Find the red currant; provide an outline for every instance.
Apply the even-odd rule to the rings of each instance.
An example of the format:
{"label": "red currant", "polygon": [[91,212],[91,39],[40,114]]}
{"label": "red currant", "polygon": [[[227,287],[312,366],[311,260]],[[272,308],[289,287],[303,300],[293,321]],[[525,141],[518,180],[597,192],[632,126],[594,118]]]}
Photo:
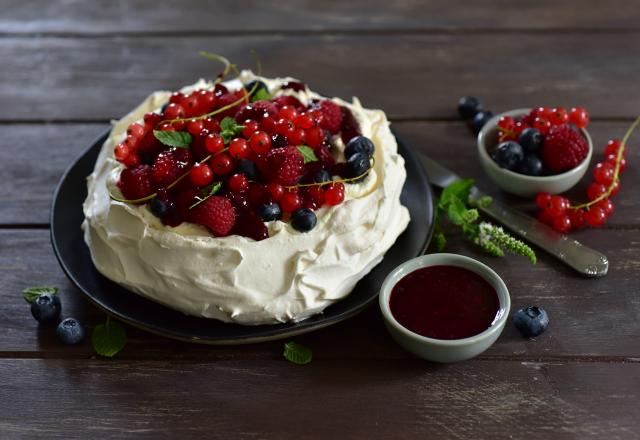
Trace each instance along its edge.
{"label": "red currant", "polygon": [[188,117],[197,116],[199,112],[199,104],[198,97],[196,92],[192,92],[184,98],[181,102],[181,104],[185,112]]}
{"label": "red currant", "polygon": [[609,140],[606,147],[605,148],[604,152],[605,156],[612,155],[610,154],[616,155],[621,146],[621,141],[618,139],[613,139]]}
{"label": "red currant", "polygon": [[280,206],[284,212],[292,213],[298,209],[302,206],[302,201],[300,197],[296,192],[292,191],[288,191],[283,194],[280,200]]}
{"label": "red currant", "polygon": [[213,154],[220,152],[224,149],[224,140],[219,134],[215,133],[210,133],[205,137],[204,142],[205,149],[209,152]]}
{"label": "red currant", "polygon": [[248,119],[244,123],[244,127],[242,131],[242,135],[247,139],[249,139],[253,133],[259,130],[259,125],[256,121]]}
{"label": "red currant", "polygon": [[123,159],[122,163],[128,167],[134,167],[140,164],[140,158],[136,153],[132,153]]}
{"label": "red currant", "polygon": [[288,120],[281,118],[276,122],[275,127],[275,133],[283,136],[287,136],[288,137],[293,128],[294,128],[292,122]]}
{"label": "red currant", "polygon": [[574,125],[579,128],[585,128],[589,123],[590,119],[587,110],[581,107],[575,107],[570,110],[569,116],[569,121]]}
{"label": "red currant", "polygon": [[234,138],[229,144],[228,151],[231,156],[236,159],[246,158],[249,156],[250,152],[249,146],[246,140],[242,138]]}
{"label": "red currant", "polygon": [[205,163],[201,163],[193,166],[190,171],[189,174],[190,181],[197,186],[205,186],[211,183],[213,180],[214,175],[210,167]]}
{"label": "red currant", "polygon": [[214,132],[219,133],[220,131],[220,125],[218,120],[214,118],[207,118],[203,120],[204,126],[204,128],[210,131],[210,132]]}
{"label": "red currant", "polygon": [[510,116],[502,116],[499,120],[497,124],[498,128],[505,131],[513,131],[514,128],[516,123],[514,118]]}
{"label": "red currant", "polygon": [[606,162],[604,163],[597,163],[594,169],[593,173],[595,182],[608,186],[613,182],[615,170],[615,167],[610,164]]}
{"label": "red currant", "polygon": [[127,135],[131,136],[137,139],[141,139],[146,133],[145,127],[140,124],[136,123],[130,124],[127,130]]}
{"label": "red currant", "polygon": [[257,131],[250,136],[249,143],[250,147],[254,152],[259,154],[268,152],[270,150],[272,141],[270,136],[266,132],[262,131]]}
{"label": "red currant", "polygon": [[598,227],[603,225],[606,220],[606,216],[604,212],[600,207],[596,206],[592,206],[589,210],[585,212],[584,217],[587,224],[592,227]]}
{"label": "red currant", "polygon": [[514,139],[518,137],[521,133],[525,128],[526,130],[527,126],[524,122],[520,121],[517,121],[515,124],[513,131],[515,136]]}
{"label": "red currant", "polygon": [[289,106],[285,105],[280,109],[278,113],[278,117],[284,119],[288,121],[293,121],[297,118],[298,114],[297,110],[293,106]]}
{"label": "red currant", "polygon": [[306,138],[308,145],[312,147],[316,147],[321,146],[325,139],[325,134],[323,129],[319,127],[312,127],[306,131]]}
{"label": "red currant", "polygon": [[176,128],[174,124],[168,123],[165,122],[160,125],[159,128],[160,131],[176,131]]}
{"label": "red currant", "polygon": [[249,182],[247,178],[244,174],[234,174],[229,178],[228,183],[229,190],[232,192],[237,193],[245,192],[249,187]]}
{"label": "red currant", "polygon": [[267,189],[265,185],[255,183],[255,184],[250,185],[248,194],[248,198],[251,204],[255,207],[257,207],[263,204],[269,200],[269,194]]}
{"label": "red currant", "polygon": [[170,103],[174,103],[179,104],[184,98],[184,94],[180,92],[173,92],[168,102]]}
{"label": "red currant", "polygon": [[566,233],[570,231],[572,224],[569,215],[561,215],[561,216],[554,218],[552,225],[553,229],[561,233]]}
{"label": "red currant", "polygon": [[574,229],[578,229],[585,225],[584,212],[584,210],[580,209],[570,209],[568,212],[569,220],[570,218],[572,228]]}
{"label": "red currant", "polygon": [[551,126],[551,123],[547,120],[540,117],[536,117],[533,121],[532,126],[537,129],[543,134],[547,134]]}
{"label": "red currant", "polygon": [[114,149],[114,154],[116,159],[120,162],[124,162],[124,161],[130,154],[130,150],[129,146],[125,143],[119,143]]}
{"label": "red currant", "polygon": [[275,134],[276,122],[272,117],[268,116],[265,116],[260,122],[260,129],[272,135]]}
{"label": "red currant", "polygon": [[225,175],[230,173],[233,169],[233,160],[227,153],[222,153],[213,157],[211,160],[211,166],[215,174],[220,175]]}
{"label": "red currant", "polygon": [[553,125],[559,125],[566,124],[569,120],[569,115],[565,109],[561,107],[557,107],[552,109],[549,117],[549,122]]}
{"label": "red currant", "polygon": [[325,202],[325,193],[324,189],[320,186],[316,186],[312,186],[308,188],[307,193],[312,200],[316,203],[318,207],[322,206]]}
{"label": "red currant", "polygon": [[605,199],[595,204],[595,206],[599,207],[604,213],[606,217],[608,217],[612,214],[614,210],[614,206],[612,202],[608,199]]}
{"label": "red currant", "polygon": [[569,201],[565,197],[557,196],[551,196],[549,202],[546,207],[546,211],[548,212],[551,217],[556,218],[564,215],[569,206]]}
{"label": "red currant", "polygon": [[288,139],[290,144],[295,146],[304,144],[306,140],[306,133],[304,129],[297,128],[292,130],[290,134]]}
{"label": "red currant", "polygon": [[332,183],[327,185],[324,191],[325,199],[325,203],[331,206],[339,205],[344,199],[345,194],[344,193],[345,189],[343,183],[339,182]]}
{"label": "red currant", "polygon": [[272,182],[267,185],[267,189],[274,201],[279,201],[283,195],[285,191],[282,185],[279,184],[274,182]]}
{"label": "red currant", "polygon": [[200,107],[201,112],[207,113],[213,110],[216,104],[216,99],[215,95],[212,91],[204,90],[200,90],[198,93],[198,100]]}
{"label": "red currant", "polygon": [[198,119],[196,120],[192,120],[187,123],[187,131],[194,136],[199,134],[204,128],[204,124],[202,120]]}
{"label": "red currant", "polygon": [[294,123],[294,124],[297,128],[306,129],[313,127],[314,123],[313,119],[308,115],[308,114],[304,113],[295,118]]}
{"label": "red currant", "polygon": [[589,185],[587,189],[587,196],[589,200],[594,200],[601,196],[603,194],[607,192],[607,190],[606,186],[600,183],[596,183],[594,182]]}
{"label": "red currant", "polygon": [[[609,164],[615,168],[617,159],[617,154],[610,154],[606,156],[605,163]],[[626,159],[623,154],[621,158],[619,168],[619,172],[621,172],[625,170],[627,163],[626,164]]]}
{"label": "red currant", "polygon": [[539,221],[549,226],[552,226],[554,219],[549,213],[548,211],[544,210],[543,210],[538,213],[537,217],[538,221]]}
{"label": "red currant", "polygon": [[144,116],[143,121],[144,119],[145,130],[149,131],[153,129],[162,121],[162,117],[160,114],[154,113],[146,113]]}
{"label": "red currant", "polygon": [[185,116],[185,111],[183,107],[179,104],[177,103],[169,103],[165,109],[164,114],[164,116],[168,119],[173,119],[184,118]]}
{"label": "red currant", "polygon": [[546,209],[551,199],[551,194],[544,192],[540,192],[542,193],[538,193],[535,199],[535,202],[538,208],[542,209]]}
{"label": "red currant", "polygon": [[129,147],[132,150],[136,150],[139,144],[140,140],[139,138],[134,137],[130,135],[128,135],[125,140],[124,143],[126,143]]}

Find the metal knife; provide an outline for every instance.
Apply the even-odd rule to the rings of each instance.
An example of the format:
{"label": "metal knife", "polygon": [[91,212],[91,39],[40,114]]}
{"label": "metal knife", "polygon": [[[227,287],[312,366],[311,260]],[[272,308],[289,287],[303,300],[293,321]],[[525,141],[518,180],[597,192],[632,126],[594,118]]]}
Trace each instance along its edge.
{"label": "metal knife", "polygon": [[[493,218],[523,238],[548,252],[583,275],[590,277],[599,277],[607,274],[609,262],[605,255],[555,231],[536,219],[495,200],[486,207],[478,207],[483,213]],[[455,181],[461,179],[455,173],[424,155],[419,153],[420,159],[426,169],[430,182],[435,185],[443,188]],[[470,193],[470,200],[477,200],[485,195],[475,186]]]}

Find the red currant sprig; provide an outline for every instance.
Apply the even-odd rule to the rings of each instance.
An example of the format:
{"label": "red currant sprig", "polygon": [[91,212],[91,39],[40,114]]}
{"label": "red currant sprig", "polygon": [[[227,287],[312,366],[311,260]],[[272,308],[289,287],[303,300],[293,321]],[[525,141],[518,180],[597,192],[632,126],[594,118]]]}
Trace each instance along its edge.
{"label": "red currant sprig", "polygon": [[572,206],[567,198],[560,196],[552,196],[547,193],[539,193],[536,197],[536,204],[541,210],[537,217],[540,221],[552,227],[558,232],[565,233],[573,229],[578,229],[586,224],[592,227],[601,227],[613,213],[614,206],[610,199],[619,191],[619,176],[626,166],[625,150],[629,138],[640,123],[640,117],[638,117],[626,132],[622,140],[614,139],[609,141],[605,150],[605,161],[597,163],[594,168],[594,182],[589,185],[587,192],[588,202]]}

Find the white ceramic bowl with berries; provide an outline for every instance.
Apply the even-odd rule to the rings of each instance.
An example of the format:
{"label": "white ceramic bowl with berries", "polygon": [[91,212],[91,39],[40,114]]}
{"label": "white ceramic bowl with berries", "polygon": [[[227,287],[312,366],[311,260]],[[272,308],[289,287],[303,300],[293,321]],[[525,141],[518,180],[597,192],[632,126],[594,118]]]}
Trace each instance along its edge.
{"label": "white ceramic bowl with berries", "polygon": [[[498,138],[500,130],[498,123],[505,118],[512,118],[516,121],[532,113],[532,109],[524,108],[509,111],[496,115],[486,123],[479,133],[477,139],[477,146],[481,165],[492,181],[505,191],[523,197],[530,198],[541,192],[556,194],[565,192],[579,182],[586,172],[592,157],[593,145],[591,138],[587,130],[583,128],[576,129],[586,143],[586,153],[582,151],[583,159],[578,163],[562,164],[564,158],[552,157],[545,157],[553,155],[545,155],[544,159],[550,161],[552,166],[556,168],[555,174],[535,175],[527,175],[515,168],[510,169],[499,165],[496,160],[495,151],[500,143]],[[563,167],[572,166],[568,170],[557,171]],[[557,166],[555,162],[561,162]]]}

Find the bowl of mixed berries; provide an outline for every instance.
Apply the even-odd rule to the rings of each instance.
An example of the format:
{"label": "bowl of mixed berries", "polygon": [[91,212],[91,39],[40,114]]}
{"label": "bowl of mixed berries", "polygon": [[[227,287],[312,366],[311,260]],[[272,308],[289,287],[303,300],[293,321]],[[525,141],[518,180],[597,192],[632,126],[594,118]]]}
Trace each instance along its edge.
{"label": "bowl of mixed berries", "polygon": [[497,115],[486,122],[478,134],[477,142],[481,165],[490,178],[505,191],[524,197],[531,197],[541,192],[556,194],[566,191],[579,182],[587,170],[592,156],[593,146],[591,138],[586,129],[589,122],[589,115],[585,109],[577,107],[567,111],[562,108],[539,107],[532,109],[517,109]]}

